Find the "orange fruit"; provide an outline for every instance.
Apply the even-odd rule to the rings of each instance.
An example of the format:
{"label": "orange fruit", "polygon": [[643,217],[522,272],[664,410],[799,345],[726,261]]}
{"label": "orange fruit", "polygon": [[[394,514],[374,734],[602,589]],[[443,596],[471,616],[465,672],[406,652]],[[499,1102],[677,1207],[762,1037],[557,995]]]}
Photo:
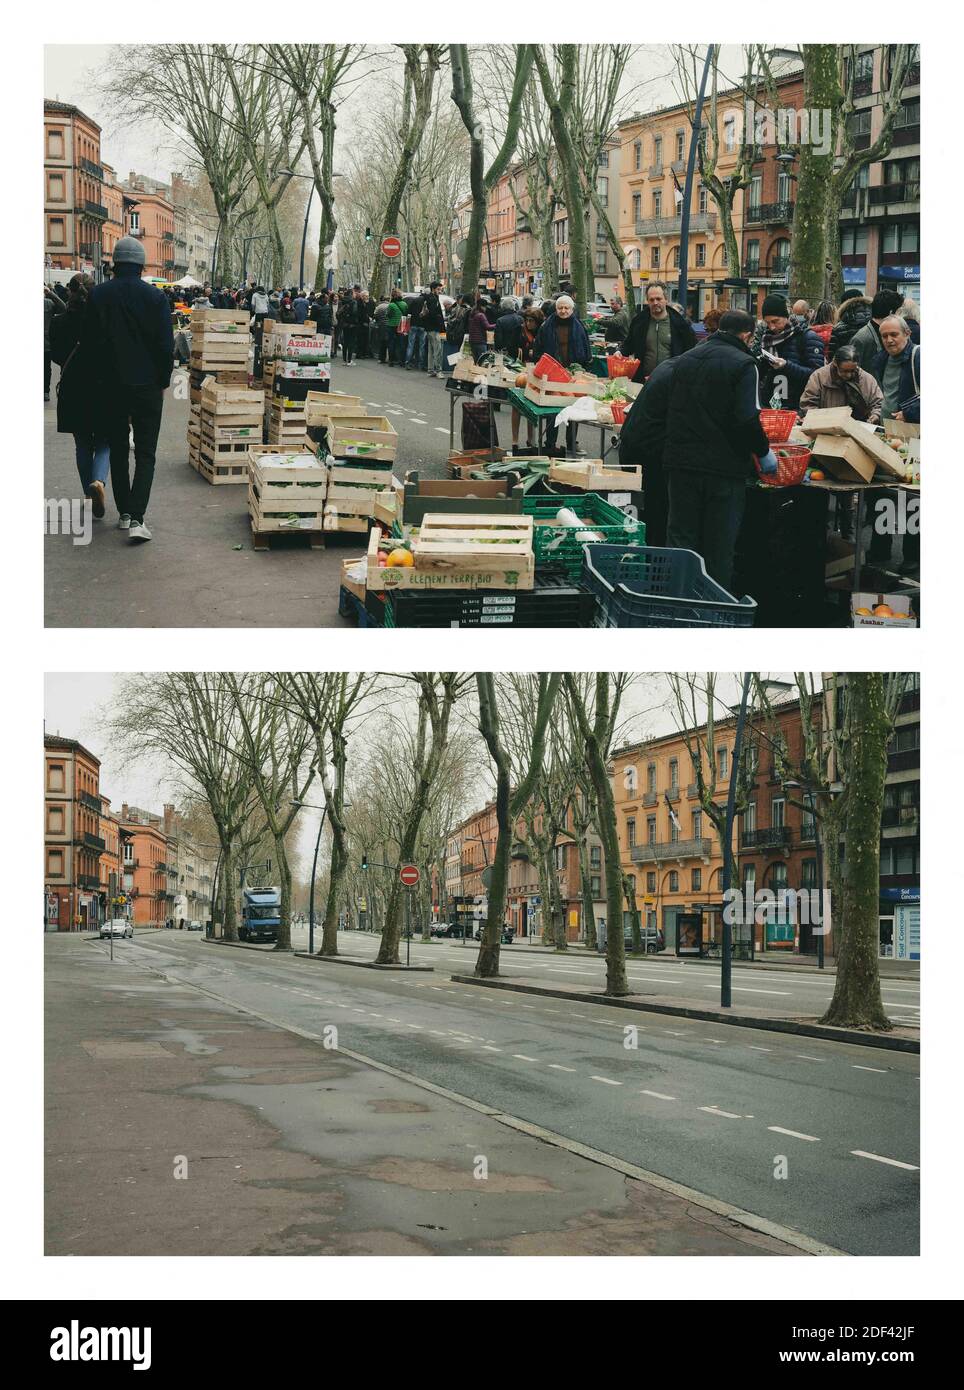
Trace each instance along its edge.
{"label": "orange fruit", "polygon": [[891,618],[896,616],[890,606],[886,604],[880,604],[874,607],[873,612],[874,616],[885,618]]}
{"label": "orange fruit", "polygon": [[824,472],[820,470],[811,470],[809,475],[812,481],[822,481],[826,478]]}
{"label": "orange fruit", "polygon": [[860,607],[855,610],[855,615],[866,616],[871,616],[871,610],[866,607]]}
{"label": "orange fruit", "polygon": [[516,388],[523,388],[527,385],[528,379],[527,374],[523,372],[517,375],[515,383]]}
{"label": "orange fruit", "polygon": [[413,554],[402,546],[390,552],[387,559],[387,566],[392,567],[413,567],[415,562]]}

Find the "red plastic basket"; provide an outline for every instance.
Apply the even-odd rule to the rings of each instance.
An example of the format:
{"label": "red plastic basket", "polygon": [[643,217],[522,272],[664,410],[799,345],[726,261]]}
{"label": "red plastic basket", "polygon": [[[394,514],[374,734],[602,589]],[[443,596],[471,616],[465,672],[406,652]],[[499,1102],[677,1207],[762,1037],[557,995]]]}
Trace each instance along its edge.
{"label": "red plastic basket", "polygon": [[549,354],[543,354],[533,367],[533,375],[554,382],[571,382],[573,378],[563,365]]}
{"label": "red plastic basket", "polygon": [[775,449],[778,465],[776,474],[765,475],[759,472],[759,460],[756,460],[757,469],[761,482],[767,486],[786,487],[798,485],[802,481],[810,461],[810,450],[807,446],[797,445],[785,445]]}
{"label": "red plastic basket", "polygon": [[624,402],[610,401],[610,407],[614,424],[621,425],[624,423],[627,406]]}
{"label": "red plastic basket", "polygon": [[760,423],[768,439],[771,444],[781,444],[787,441],[797,419],[797,413],[792,410],[785,410],[763,409],[760,413]]}
{"label": "red plastic basket", "polygon": [[639,359],[617,355],[612,355],[607,358],[607,366],[609,379],[634,376],[640,364]]}

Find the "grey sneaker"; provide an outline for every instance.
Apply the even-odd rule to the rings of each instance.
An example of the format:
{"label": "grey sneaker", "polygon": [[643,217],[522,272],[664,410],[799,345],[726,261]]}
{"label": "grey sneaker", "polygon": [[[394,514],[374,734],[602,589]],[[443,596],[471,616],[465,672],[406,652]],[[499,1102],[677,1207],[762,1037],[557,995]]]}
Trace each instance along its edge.
{"label": "grey sneaker", "polygon": [[125,513],[120,515],[118,522],[118,529],[123,530],[129,530],[131,526],[131,519],[130,515]]}
{"label": "grey sneaker", "polygon": [[129,527],[129,539],[133,542],[144,542],[152,540],[152,533],[143,521],[136,522],[132,520]]}

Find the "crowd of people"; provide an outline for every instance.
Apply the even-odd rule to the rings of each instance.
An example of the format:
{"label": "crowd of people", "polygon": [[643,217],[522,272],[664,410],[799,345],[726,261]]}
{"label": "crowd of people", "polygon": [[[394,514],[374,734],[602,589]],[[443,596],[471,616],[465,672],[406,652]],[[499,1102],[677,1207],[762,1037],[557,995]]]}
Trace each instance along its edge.
{"label": "crowd of people", "polygon": [[[801,419],[809,409],[847,405],[859,421],[920,421],[920,325],[917,305],[888,289],[869,297],[848,289],[838,307],[825,300],[814,308],[775,292],[765,297],[759,320],[740,309],[711,310],[695,325],[660,282],[648,284],[644,302],[633,312],[615,295],[608,315],[589,327],[579,317],[570,283],[550,297],[445,296],[439,280],[406,295],[398,287],[374,300],[359,284],[330,291],[200,286],[158,289],[143,280],[144,251],[138,240],[124,237],[115,251],[114,277],[97,286],[84,274],[44,292],[44,396],[49,400],[51,360],[61,365],[57,428],[74,436],[78,472],[95,517],[102,517],[108,473],[123,528],[137,541],[152,538],[144,520],[151,489],[163,394],[175,360],[173,325],[177,316],[205,306],[249,312],[257,359],[264,320],[295,324],[313,321],[348,368],[359,358],[440,378],[467,345],[475,362],[494,349],[525,366],[548,354],[567,368],[591,366],[590,327],[639,365],[632,380],[646,385],[627,416],[619,444],[622,463],[642,466],[648,543],[693,549],[703,556],[711,576],[727,587],[754,458],[763,474],[775,472],[778,463],[759,420],[761,407],[793,409]],[[521,414],[512,409],[512,446],[519,448]],[[135,473],[130,479],[129,439],[133,434]],[[556,447],[556,429],[548,426],[546,446]]]}

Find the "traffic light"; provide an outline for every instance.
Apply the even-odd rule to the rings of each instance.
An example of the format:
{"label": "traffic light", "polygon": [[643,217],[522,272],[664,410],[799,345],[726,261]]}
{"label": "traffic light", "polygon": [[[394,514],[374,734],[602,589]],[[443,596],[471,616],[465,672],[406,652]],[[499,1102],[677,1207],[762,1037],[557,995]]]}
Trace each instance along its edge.
{"label": "traffic light", "polygon": [[362,870],[368,870],[368,865],[367,854],[363,854],[362,858],[361,865]]}
{"label": "traffic light", "polygon": [[371,241],[372,237],[372,232],[370,227],[365,227],[365,239],[366,243]]}

